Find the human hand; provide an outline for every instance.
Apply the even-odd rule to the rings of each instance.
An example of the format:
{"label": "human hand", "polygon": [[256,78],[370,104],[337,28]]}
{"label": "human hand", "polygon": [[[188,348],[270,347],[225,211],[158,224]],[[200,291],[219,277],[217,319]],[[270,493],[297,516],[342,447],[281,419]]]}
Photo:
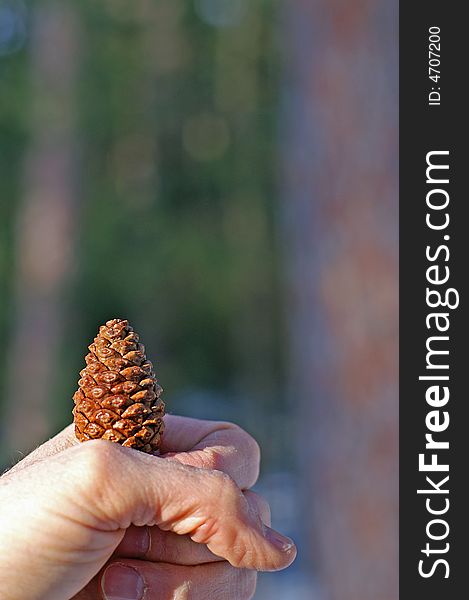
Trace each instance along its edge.
{"label": "human hand", "polygon": [[255,483],[258,471],[258,447],[252,439],[236,426],[171,417],[167,417],[162,458],[153,457],[100,440],[77,445],[70,427],[20,462],[0,480],[0,501],[2,508],[0,519],[0,549],[8,542],[8,552],[3,551],[0,561],[0,596],[6,600],[63,600],[71,598],[93,600],[103,597],[102,588],[115,592],[109,598],[138,598],[136,582],[126,594],[122,578],[125,573],[139,573],[143,580],[140,587],[145,599],[202,598],[244,599],[252,597],[256,574],[245,569],[273,570],[285,567],[293,561],[296,551],[289,540],[278,536],[262,523],[259,516],[268,521],[268,506],[252,492],[239,492]]}

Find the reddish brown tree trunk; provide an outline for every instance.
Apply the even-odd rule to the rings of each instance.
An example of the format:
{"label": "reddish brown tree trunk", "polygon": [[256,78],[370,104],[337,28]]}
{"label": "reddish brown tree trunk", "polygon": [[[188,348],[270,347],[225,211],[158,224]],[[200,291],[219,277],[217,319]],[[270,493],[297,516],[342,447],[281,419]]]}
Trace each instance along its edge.
{"label": "reddish brown tree trunk", "polygon": [[303,472],[306,502],[304,510],[311,556],[328,600],[395,600],[398,596],[398,474],[397,467],[398,393],[397,337],[398,333],[397,174],[397,3],[384,0],[351,2],[344,0],[293,0],[284,4],[286,35],[289,45],[285,69],[286,108],[284,123],[284,142],[286,166],[284,194],[285,236],[289,269],[289,319],[291,347],[291,392],[297,403],[300,427],[299,452]]}
{"label": "reddish brown tree trunk", "polygon": [[41,441],[51,432],[51,405],[54,365],[62,330],[63,292],[72,267],[76,200],[76,153],[74,91],[77,76],[79,53],[79,35],[75,12],[67,3],[51,1],[37,5],[34,15],[33,37],[31,44],[31,64],[33,101],[32,134],[29,151],[25,160],[25,184],[23,201],[19,209],[16,239],[16,285],[15,324],[13,328],[12,346],[9,352],[9,370],[10,376],[5,423],[6,444],[11,453],[27,450]]}

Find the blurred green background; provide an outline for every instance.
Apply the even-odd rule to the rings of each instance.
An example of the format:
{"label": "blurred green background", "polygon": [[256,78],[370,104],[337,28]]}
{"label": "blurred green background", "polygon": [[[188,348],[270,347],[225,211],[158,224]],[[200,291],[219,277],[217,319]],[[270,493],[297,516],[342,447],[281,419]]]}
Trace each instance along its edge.
{"label": "blurred green background", "polygon": [[160,0],[42,1],[0,0],[0,301],[1,465],[6,466],[69,422],[73,395],[86,348],[100,324],[112,317],[128,318],[141,336],[163,386],[169,412],[238,422],[258,439],[263,449],[263,472],[258,488],[273,504],[274,524],[299,540],[300,556],[292,570],[261,578],[256,599],[393,599],[397,598],[397,261],[396,154],[397,6],[395,2],[198,0]]}

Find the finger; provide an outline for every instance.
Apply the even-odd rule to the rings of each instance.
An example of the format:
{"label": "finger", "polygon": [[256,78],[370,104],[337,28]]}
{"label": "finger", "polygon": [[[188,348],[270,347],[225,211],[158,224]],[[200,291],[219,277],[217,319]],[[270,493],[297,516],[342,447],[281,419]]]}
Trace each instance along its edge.
{"label": "finger", "polygon": [[[114,555],[118,557],[140,559],[144,559],[148,561],[169,563],[183,565],[196,565],[224,560],[214,554],[203,544],[197,544],[187,536],[178,535],[169,531],[163,531],[157,527],[139,527],[131,525],[126,531],[124,538],[116,549]],[[251,508],[260,518],[264,524],[270,526],[271,520],[269,503],[260,496],[247,490],[245,496]]]}
{"label": "finger", "polygon": [[193,566],[213,562],[219,562],[224,559],[214,555],[204,544],[197,544],[185,535],[178,535],[170,531],[163,531],[157,527],[141,527],[131,526],[126,531],[124,538],[114,552],[115,557],[142,559],[154,562],[163,562],[175,564]]}
{"label": "finger", "polygon": [[162,456],[176,460],[180,463],[200,468],[221,470],[231,476],[241,489],[247,489],[253,486],[258,479],[260,464],[260,450],[256,441],[246,432],[232,423],[205,421],[183,417],[167,415],[165,419],[166,427],[162,442]]}
{"label": "finger", "polygon": [[197,543],[206,544],[212,553],[227,560],[235,567],[263,570],[277,570],[287,567],[295,559],[296,551],[293,542],[264,525],[234,481],[224,473],[191,467],[140,452],[101,440],[93,440],[67,451],[75,454],[68,461],[80,475],[78,483],[77,499],[86,511],[88,527],[109,531],[110,523],[114,529],[126,530],[131,523],[138,526],[157,525],[160,529],[182,535],[188,535]]}
{"label": "finger", "polygon": [[161,600],[173,600],[177,598],[189,598],[193,600],[249,600],[254,596],[256,584],[256,572],[243,569],[235,569],[225,562],[189,567],[162,563],[158,564],[132,560],[120,560],[111,563],[104,571],[101,577],[100,586],[104,600],[120,600],[124,598],[133,598],[141,600],[150,600],[154,598]]}
{"label": "finger", "polygon": [[225,430],[241,429],[234,424],[226,422],[204,420],[167,414],[165,416],[165,424],[164,441],[162,441],[161,452],[179,452],[188,451],[193,449],[211,434]]}

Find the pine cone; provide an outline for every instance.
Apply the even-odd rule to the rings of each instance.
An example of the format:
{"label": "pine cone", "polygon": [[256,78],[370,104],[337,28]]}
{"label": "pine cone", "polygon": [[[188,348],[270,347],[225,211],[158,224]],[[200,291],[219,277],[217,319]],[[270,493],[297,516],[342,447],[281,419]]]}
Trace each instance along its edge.
{"label": "pine cone", "polygon": [[129,325],[127,320],[113,319],[100,328],[97,336],[89,347],[90,352],[85,358],[86,366],[80,373],[79,388],[73,397],[75,406],[73,410],[76,436],[81,442],[93,439],[101,438],[152,454],[157,454],[164,427],[163,419],[165,406],[160,397],[163,390],[157,383],[151,362],[147,361],[144,347],[139,341],[139,337]]}

